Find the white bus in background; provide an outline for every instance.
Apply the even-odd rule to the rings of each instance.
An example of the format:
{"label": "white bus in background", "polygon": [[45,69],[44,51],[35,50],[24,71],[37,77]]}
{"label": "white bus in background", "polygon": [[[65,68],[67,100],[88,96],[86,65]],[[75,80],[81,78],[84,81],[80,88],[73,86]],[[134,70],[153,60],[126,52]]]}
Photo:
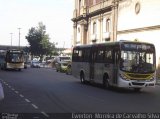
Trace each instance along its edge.
{"label": "white bus in background", "polygon": [[99,83],[108,88],[111,86],[119,87],[132,88],[136,91],[140,91],[141,88],[148,87],[154,87],[156,82],[156,78],[155,74],[156,68],[156,62],[155,47],[153,44],[141,42],[121,41],[117,42],[113,42],[97,44],[88,45],[76,46],[73,48],[72,61],[72,75],[80,79],[82,83],[87,82],[85,81]]}
{"label": "white bus in background", "polygon": [[22,69],[24,69],[24,55],[23,51],[19,50],[9,50],[5,51],[6,50],[0,52],[0,65],[1,69],[7,70],[5,69],[18,69],[20,71]]}

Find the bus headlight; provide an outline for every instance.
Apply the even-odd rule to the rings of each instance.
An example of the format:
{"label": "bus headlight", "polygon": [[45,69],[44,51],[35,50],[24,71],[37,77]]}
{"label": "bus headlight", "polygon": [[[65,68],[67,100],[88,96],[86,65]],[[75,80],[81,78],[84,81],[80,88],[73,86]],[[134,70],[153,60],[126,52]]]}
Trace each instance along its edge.
{"label": "bus headlight", "polygon": [[129,81],[130,79],[127,78],[124,74],[120,74],[120,77],[125,80]]}
{"label": "bus headlight", "polygon": [[151,76],[148,81],[153,81],[154,80],[154,76]]}

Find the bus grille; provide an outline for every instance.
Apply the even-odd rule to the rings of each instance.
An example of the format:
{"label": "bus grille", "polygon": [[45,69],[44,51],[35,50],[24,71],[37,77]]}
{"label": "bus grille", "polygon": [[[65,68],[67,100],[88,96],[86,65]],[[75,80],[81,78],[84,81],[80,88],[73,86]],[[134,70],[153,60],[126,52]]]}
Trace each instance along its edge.
{"label": "bus grille", "polygon": [[132,85],[136,85],[143,86],[144,84],[145,83],[140,83],[132,82]]}
{"label": "bus grille", "polygon": [[129,73],[124,74],[130,79],[133,80],[137,79],[137,80],[141,79],[139,80],[143,80],[150,79],[151,78],[153,74],[139,74]]}

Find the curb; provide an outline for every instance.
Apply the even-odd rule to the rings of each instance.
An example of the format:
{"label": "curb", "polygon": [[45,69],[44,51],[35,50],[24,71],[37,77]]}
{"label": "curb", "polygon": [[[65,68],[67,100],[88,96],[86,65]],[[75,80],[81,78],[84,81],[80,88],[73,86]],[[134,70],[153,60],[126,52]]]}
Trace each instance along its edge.
{"label": "curb", "polygon": [[160,85],[160,79],[158,78],[157,77],[156,84],[156,85]]}

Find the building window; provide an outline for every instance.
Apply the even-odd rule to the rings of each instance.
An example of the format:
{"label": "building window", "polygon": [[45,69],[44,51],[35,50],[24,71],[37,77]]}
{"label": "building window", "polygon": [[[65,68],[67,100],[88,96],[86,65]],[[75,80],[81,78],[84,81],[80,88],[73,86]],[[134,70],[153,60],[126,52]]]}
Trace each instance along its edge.
{"label": "building window", "polygon": [[110,19],[107,19],[106,22],[106,32],[110,32]]}
{"label": "building window", "polygon": [[78,7],[79,11],[79,15],[80,13],[81,5],[81,3],[82,5],[81,0],[79,0],[79,9]]}
{"label": "building window", "polygon": [[137,15],[140,11],[141,6],[139,2],[137,2],[135,6],[135,12]]}
{"label": "building window", "polygon": [[80,33],[80,27],[78,27],[78,33]]}
{"label": "building window", "polygon": [[81,0],[79,0],[79,7],[81,7]]}
{"label": "building window", "polygon": [[95,21],[93,24],[93,34],[96,34],[97,25]]}

